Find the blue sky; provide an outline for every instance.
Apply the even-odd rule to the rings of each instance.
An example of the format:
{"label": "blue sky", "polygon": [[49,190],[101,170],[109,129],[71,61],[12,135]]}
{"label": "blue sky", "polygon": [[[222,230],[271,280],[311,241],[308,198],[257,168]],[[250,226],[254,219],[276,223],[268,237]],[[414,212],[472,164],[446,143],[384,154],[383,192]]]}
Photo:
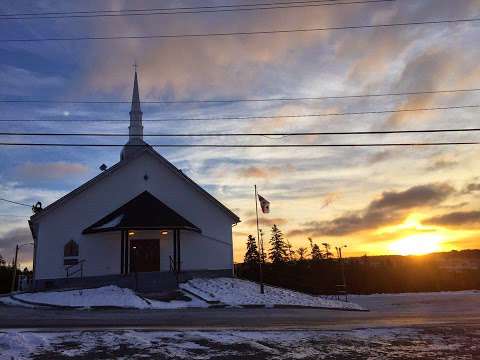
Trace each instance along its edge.
{"label": "blue sky", "polygon": [[[460,24],[245,37],[162,40],[131,40],[12,43],[0,43],[0,99],[90,100],[131,99],[133,63],[138,62],[141,98],[171,100],[316,96],[480,87],[479,23]],[[295,247],[306,246],[309,235],[319,242],[348,243],[350,255],[396,253],[390,244],[414,237],[414,242],[436,243],[434,251],[478,247],[479,206],[478,146],[447,148],[301,149],[201,149],[159,149],[161,153],[233,210],[245,221],[234,230],[237,261],[241,258],[245,237],[254,232],[252,190],[254,182],[272,203],[272,214],[263,220],[264,229],[277,222]],[[480,104],[480,92],[453,94],[320,101],[222,104],[144,105],[145,133],[163,132],[292,131],[411,129],[478,126],[478,109],[451,111],[292,119],[278,118],[282,115]],[[0,21],[1,38],[34,38],[94,35],[156,34],[283,29],[479,17],[480,0],[399,0],[392,3],[208,14],[77,19]],[[0,148],[0,196],[22,202],[48,204],[95,175],[102,162],[110,166],[119,160],[120,148]],[[127,132],[129,104],[1,104],[0,119],[65,119],[73,122],[0,122],[1,131]],[[147,142],[250,143],[341,142],[431,140],[479,140],[476,134],[366,137],[314,137],[274,139],[170,139],[146,138]],[[158,1],[123,1],[117,0],[70,2],[62,1],[5,1],[0,4],[0,13],[142,8],[159,7]],[[0,202],[0,252],[10,259],[14,242],[29,240],[26,219],[18,216],[29,215],[29,209]],[[233,116],[268,115],[270,120],[148,123],[148,119]],[[48,137],[51,142],[126,142],[126,138],[112,139],[77,139]],[[411,196],[419,200],[400,207],[377,208],[378,201],[394,198],[400,203]],[[171,1],[172,6],[198,6],[202,1]],[[123,120],[123,122],[86,122],[87,119]],[[447,216],[463,218],[453,224]],[[29,140],[21,137],[1,140]]]}

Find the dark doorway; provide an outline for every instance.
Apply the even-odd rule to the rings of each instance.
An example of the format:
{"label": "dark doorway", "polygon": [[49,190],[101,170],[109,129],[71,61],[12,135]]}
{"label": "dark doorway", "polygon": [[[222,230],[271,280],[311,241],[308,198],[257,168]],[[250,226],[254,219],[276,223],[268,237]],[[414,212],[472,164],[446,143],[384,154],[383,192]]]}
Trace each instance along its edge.
{"label": "dark doorway", "polygon": [[160,243],[159,239],[142,239],[138,240],[136,239],[134,240],[130,240],[130,272],[147,272],[160,271]]}

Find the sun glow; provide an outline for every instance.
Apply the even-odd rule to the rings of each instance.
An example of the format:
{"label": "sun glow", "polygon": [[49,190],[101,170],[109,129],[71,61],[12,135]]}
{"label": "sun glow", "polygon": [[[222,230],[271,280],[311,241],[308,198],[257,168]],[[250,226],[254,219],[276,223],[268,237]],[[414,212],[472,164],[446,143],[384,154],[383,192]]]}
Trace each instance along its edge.
{"label": "sun glow", "polygon": [[441,235],[437,234],[417,234],[415,235],[409,236],[394,242],[390,244],[389,249],[392,253],[402,255],[421,255],[439,251],[441,251],[441,244],[445,238]]}

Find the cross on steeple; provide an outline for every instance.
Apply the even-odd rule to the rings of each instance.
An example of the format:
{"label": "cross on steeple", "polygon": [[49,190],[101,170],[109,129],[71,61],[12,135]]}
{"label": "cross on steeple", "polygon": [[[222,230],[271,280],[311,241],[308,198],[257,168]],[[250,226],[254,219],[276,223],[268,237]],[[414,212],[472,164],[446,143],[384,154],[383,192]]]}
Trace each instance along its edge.
{"label": "cross on steeple", "polygon": [[135,72],[137,72],[138,67],[138,63],[137,65],[136,60],[133,65]]}

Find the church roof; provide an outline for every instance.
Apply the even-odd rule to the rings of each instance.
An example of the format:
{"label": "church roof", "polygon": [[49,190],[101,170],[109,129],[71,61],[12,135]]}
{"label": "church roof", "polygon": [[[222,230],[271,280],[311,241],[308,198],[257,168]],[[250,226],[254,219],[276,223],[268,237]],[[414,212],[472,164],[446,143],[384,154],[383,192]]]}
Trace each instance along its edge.
{"label": "church roof", "polygon": [[231,217],[236,222],[240,222],[240,218],[234,213],[204,189],[186,175],[174,165],[156,151],[151,146],[147,145],[141,148],[143,149],[136,153],[131,157],[117,163],[69,193],[47,206],[41,211],[33,215],[30,219],[34,222],[51,211],[92,186],[103,179],[113,175],[118,170],[122,168],[129,163],[140,157],[143,153],[148,153],[152,155],[178,176],[188,183],[207,199],[219,207]]}
{"label": "church roof", "polygon": [[132,102],[130,114],[129,141],[123,149],[121,155],[121,161],[111,167],[48,206],[41,211],[33,215],[30,219],[33,223],[51,210],[59,206],[104,178],[109,176],[122,167],[138,158],[145,153],[149,153],[152,155],[175,174],[179,176],[207,199],[215,204],[230,216],[236,223],[240,222],[240,218],[211,195],[182,172],[145,142],[143,140],[142,115],[137,74],[135,70],[132,98]]}
{"label": "church roof", "polygon": [[84,234],[124,230],[182,229],[201,232],[199,228],[187,220],[150,193],[145,191],[90,226],[83,230]]}

